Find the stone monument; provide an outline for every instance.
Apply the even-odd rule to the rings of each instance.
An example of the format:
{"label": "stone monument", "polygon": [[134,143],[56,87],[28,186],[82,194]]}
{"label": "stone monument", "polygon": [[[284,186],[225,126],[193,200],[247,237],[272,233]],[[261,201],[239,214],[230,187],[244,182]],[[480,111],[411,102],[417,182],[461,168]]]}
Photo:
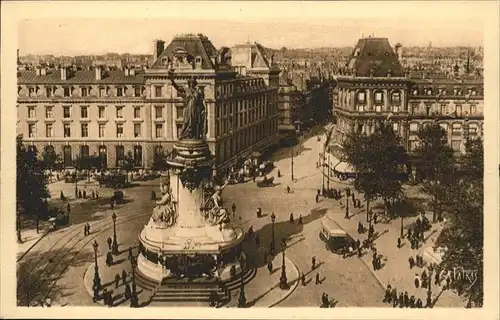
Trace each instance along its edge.
{"label": "stone monument", "polygon": [[139,235],[140,249],[137,261],[137,272],[149,279],[162,283],[169,279],[173,281],[189,278],[203,282],[203,279],[218,279],[222,281],[237,277],[241,270],[239,261],[242,255],[242,244],[245,232],[232,226],[229,214],[223,203],[222,192],[227,184],[217,186],[212,178],[214,159],[205,140],[206,132],[206,116],[203,95],[198,89],[195,79],[190,79],[186,88],[179,87],[171,77],[172,84],[180,96],[184,98],[184,121],[179,140],[175,143],[172,154],[167,160],[169,174],[161,178],[160,185],[162,196],[157,202],[150,220]]}

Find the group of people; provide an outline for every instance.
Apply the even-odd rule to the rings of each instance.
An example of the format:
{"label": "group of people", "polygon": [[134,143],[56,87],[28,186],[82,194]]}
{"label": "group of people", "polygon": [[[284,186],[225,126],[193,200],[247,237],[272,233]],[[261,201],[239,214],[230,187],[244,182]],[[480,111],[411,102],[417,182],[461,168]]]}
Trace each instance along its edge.
{"label": "group of people", "polygon": [[[392,303],[393,307],[406,308],[423,308],[423,303],[421,299],[417,298],[413,295],[409,296],[408,291],[403,292],[399,292],[399,296],[396,288],[392,288],[391,285],[388,285],[385,291],[383,302]],[[426,307],[432,307],[432,300],[431,296],[428,291],[426,303]]]}
{"label": "group of people", "polygon": [[423,215],[421,220],[420,217],[418,217],[413,228],[409,228],[407,234],[407,238],[409,241],[411,245],[411,249],[415,250],[419,248],[420,244],[421,241],[425,243],[424,232],[430,228],[430,224],[429,221],[425,215]]}

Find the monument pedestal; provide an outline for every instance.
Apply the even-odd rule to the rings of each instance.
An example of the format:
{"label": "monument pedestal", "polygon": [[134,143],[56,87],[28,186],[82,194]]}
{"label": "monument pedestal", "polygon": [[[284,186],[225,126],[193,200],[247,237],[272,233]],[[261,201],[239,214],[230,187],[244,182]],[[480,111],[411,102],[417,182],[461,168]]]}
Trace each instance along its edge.
{"label": "monument pedestal", "polygon": [[[196,279],[197,287],[206,280],[212,287],[214,279],[218,279],[222,273],[227,278],[228,266],[237,264],[242,252],[242,243],[244,239],[244,233],[241,229],[232,227],[228,217],[219,204],[211,205],[213,195],[208,191],[213,189],[212,172],[213,158],[205,141],[197,140],[181,140],[175,144],[171,159],[166,160],[170,170],[169,182],[163,190],[164,194],[159,206],[166,206],[156,210],[148,223],[139,235],[140,249],[138,260],[138,271],[144,276],[160,284],[170,279]],[[241,271],[233,275],[236,277]]]}

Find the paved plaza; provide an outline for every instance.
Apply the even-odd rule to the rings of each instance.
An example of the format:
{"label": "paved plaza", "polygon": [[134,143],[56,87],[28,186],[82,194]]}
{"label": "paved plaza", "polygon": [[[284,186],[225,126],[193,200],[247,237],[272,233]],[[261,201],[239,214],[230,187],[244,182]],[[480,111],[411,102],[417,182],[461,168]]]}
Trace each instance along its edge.
{"label": "paved plaza", "polygon": [[[224,205],[229,208],[234,202],[237,208],[233,223],[247,232],[251,226],[260,241],[260,246],[256,246],[255,237],[246,237],[245,248],[257,269],[257,275],[246,287],[247,300],[251,306],[272,307],[320,306],[322,293],[327,293],[334,307],[390,307],[382,301],[387,283],[425,301],[426,289],[416,289],[413,283],[415,273],[423,271],[408,268],[408,256],[418,253],[403,242],[402,249],[396,246],[400,228],[400,220],[379,223],[374,227],[379,236],[375,242],[377,252],[383,256],[383,268],[377,271],[372,271],[370,250],[361,258],[354,256],[347,258],[328,252],[319,236],[321,217],[329,216],[338,222],[355,239],[366,240],[366,234],[359,235],[356,230],[358,221],[365,221],[365,208],[351,210],[351,219],[344,219],[345,210],[338,200],[322,199],[316,204],[315,197],[317,189],[321,187],[323,175],[316,165],[323,141],[318,142],[315,137],[300,140],[299,145],[294,147],[294,175],[295,181],[291,181],[292,148],[279,149],[272,157],[276,167],[270,175],[275,176],[275,186],[260,188],[250,180],[244,183],[229,186],[223,191]],[[87,191],[98,190],[101,199],[73,200],[74,184],[58,182],[49,185],[53,199],[57,199],[61,191],[70,198],[72,209],[70,226],[48,233],[42,230],[38,237],[31,230],[27,234],[33,238],[29,243],[19,247],[18,278],[18,301],[22,304],[26,301],[34,302],[49,298],[57,305],[89,306],[93,304],[89,288],[93,271],[94,252],[91,244],[96,240],[99,245],[99,264],[102,278],[113,279],[115,274],[123,270],[130,272],[130,265],[125,257],[117,256],[118,263],[113,267],[106,267],[104,261],[107,250],[106,238],[113,236],[112,212],[107,201],[113,190],[100,188],[93,182],[81,184]],[[151,215],[154,203],[151,199],[151,191],[155,190],[159,194],[159,179],[154,179],[124,190],[126,202],[115,207],[117,236],[121,251],[138,245],[138,236]],[[432,287],[433,298],[438,297],[435,306],[461,307],[464,303],[454,292]],[[270,276],[265,262],[271,240],[272,226],[270,217],[273,211],[277,218],[274,225],[277,253],[274,262],[275,270]],[[288,280],[292,287],[287,293],[278,288],[282,255],[281,239],[285,239],[287,246],[285,251]],[[434,224],[426,243],[419,249],[419,253],[434,240],[440,227]],[[232,297],[227,307],[237,306],[239,288],[231,293]],[[348,184],[331,180],[330,188],[345,188]],[[83,227],[86,222],[90,222],[91,234],[84,237]],[[257,207],[262,207],[263,216],[257,219],[256,212]],[[311,261],[314,256],[318,266],[312,271]],[[178,305],[195,305],[206,306],[206,303],[183,303]],[[413,223],[414,217],[404,221],[405,227]],[[305,286],[298,279],[302,273],[306,278]],[[290,213],[294,215],[294,223],[290,222]],[[283,177],[276,177],[278,168]],[[286,192],[287,185],[291,187],[291,193]],[[129,305],[118,300],[117,305]],[[124,286],[115,289],[119,294]],[[316,283],[315,278],[320,277],[320,283]],[[300,215],[303,223],[297,223]]]}

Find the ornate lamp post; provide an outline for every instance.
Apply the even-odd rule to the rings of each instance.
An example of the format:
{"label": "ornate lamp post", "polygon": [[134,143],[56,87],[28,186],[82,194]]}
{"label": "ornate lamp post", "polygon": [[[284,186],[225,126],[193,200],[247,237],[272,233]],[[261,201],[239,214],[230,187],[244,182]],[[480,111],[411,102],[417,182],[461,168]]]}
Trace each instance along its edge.
{"label": "ornate lamp post", "polygon": [[93,283],[93,301],[96,302],[99,298],[99,292],[101,285],[101,280],[99,275],[97,257],[98,248],[98,244],[96,240],[94,240],[93,247],[94,251],[95,265],[95,269]]}
{"label": "ornate lamp post", "polygon": [[130,302],[130,306],[134,308],[138,307],[138,300],[136,287],[135,276],[135,269],[137,265],[136,259],[132,256],[130,256],[129,259],[131,264],[132,270],[132,292]]}
{"label": "ornate lamp post", "polygon": [[113,211],[112,217],[113,223],[113,227],[114,233],[113,238],[112,253],[116,255],[119,253],[118,248],[117,238],[116,227],[116,219],[117,217],[115,211]]}
{"label": "ornate lamp post", "polygon": [[270,247],[270,254],[273,255],[276,253],[275,246],[275,238],[274,225],[276,217],[273,211],[271,215],[272,227],[272,237]]}
{"label": "ornate lamp post", "polygon": [[287,280],[285,262],[285,256],[286,242],[284,238],[282,241],[282,250],[283,248],[282,257],[282,272],[281,274],[279,287],[284,290],[288,290],[290,287]]}
{"label": "ornate lamp post", "polygon": [[241,284],[240,293],[238,301],[238,308],[242,308],[246,307],[246,298],[244,288],[244,272],[245,260],[243,256],[240,256],[239,261],[241,269]]}

